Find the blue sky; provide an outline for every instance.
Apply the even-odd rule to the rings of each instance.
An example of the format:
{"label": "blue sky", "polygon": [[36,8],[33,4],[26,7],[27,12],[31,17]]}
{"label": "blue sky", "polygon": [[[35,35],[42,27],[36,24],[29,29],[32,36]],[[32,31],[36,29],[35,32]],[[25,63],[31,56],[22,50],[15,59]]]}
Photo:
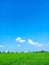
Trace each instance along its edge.
{"label": "blue sky", "polygon": [[48,50],[49,52],[49,1],[47,0],[0,0],[0,51],[6,51],[4,50],[15,51],[35,51],[44,50]]}

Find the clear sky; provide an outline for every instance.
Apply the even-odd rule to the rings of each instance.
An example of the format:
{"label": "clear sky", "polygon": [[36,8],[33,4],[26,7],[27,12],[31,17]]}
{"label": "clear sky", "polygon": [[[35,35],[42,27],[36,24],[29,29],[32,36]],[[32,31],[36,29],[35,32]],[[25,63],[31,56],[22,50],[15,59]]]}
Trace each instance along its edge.
{"label": "clear sky", "polygon": [[2,50],[3,51],[7,50],[12,51],[35,51],[44,50],[48,50],[49,52],[49,0],[0,0],[0,52]]}

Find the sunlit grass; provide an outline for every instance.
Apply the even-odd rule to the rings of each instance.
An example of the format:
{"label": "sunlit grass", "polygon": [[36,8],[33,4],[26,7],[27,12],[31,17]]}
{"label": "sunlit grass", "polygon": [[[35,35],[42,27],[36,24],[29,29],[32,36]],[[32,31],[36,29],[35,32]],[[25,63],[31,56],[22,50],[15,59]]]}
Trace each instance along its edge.
{"label": "sunlit grass", "polygon": [[36,53],[31,52],[27,53],[0,53],[0,65],[49,65],[49,53],[48,52],[44,53]]}

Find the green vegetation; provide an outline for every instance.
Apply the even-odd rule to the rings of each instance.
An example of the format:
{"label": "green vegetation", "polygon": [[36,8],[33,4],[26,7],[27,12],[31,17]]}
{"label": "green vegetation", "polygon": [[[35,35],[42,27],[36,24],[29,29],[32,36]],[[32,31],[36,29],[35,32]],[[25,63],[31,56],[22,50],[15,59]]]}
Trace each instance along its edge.
{"label": "green vegetation", "polygon": [[41,54],[41,52],[34,52],[22,53],[24,52],[20,53],[0,53],[0,65],[49,65],[49,52],[43,52],[43,50]]}

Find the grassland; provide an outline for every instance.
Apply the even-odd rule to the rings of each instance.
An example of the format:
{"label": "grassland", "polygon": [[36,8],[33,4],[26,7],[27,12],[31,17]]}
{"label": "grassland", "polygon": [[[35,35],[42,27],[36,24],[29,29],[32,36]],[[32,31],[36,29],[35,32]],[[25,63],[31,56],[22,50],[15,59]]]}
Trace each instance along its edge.
{"label": "grassland", "polygon": [[49,53],[35,53],[29,52],[31,53],[0,53],[0,65],[49,65]]}

